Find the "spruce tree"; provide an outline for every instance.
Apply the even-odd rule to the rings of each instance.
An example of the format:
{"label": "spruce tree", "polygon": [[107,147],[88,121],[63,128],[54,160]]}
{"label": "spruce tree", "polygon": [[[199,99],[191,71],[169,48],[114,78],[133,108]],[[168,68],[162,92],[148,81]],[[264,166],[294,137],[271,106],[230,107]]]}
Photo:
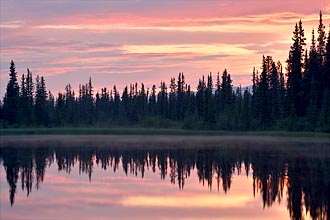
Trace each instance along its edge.
{"label": "spruce tree", "polygon": [[66,112],[65,105],[65,96],[61,93],[59,92],[57,96],[55,108],[55,121],[56,125],[63,126],[65,125],[65,116]]}
{"label": "spruce tree", "polygon": [[70,124],[73,124],[77,122],[77,118],[78,114],[77,109],[77,103],[75,99],[75,94],[73,90],[72,89],[71,84],[69,84],[65,86],[65,96],[64,94],[65,101],[65,121]]}
{"label": "spruce tree", "polygon": [[183,73],[179,73],[177,85],[177,93],[176,106],[177,114],[176,112],[177,117],[177,121],[178,119],[180,121],[184,119],[185,106],[184,105],[185,87],[185,80],[184,75]]}
{"label": "spruce tree", "polygon": [[20,89],[19,110],[19,116],[20,124],[24,125],[25,126],[30,126],[33,122],[33,83],[32,74],[28,68],[27,70],[27,74],[22,74],[21,85]]}
{"label": "spruce tree", "polygon": [[177,100],[177,85],[175,81],[175,78],[171,78],[170,82],[170,86],[169,103],[169,117],[170,119],[175,120],[177,115],[177,104],[176,106]]}
{"label": "spruce tree", "polygon": [[200,79],[198,84],[196,96],[196,106],[198,118],[201,119],[205,117],[205,96],[206,86],[204,76],[203,74],[202,80]]}
{"label": "spruce tree", "polygon": [[7,86],[5,96],[4,98],[3,109],[4,120],[8,122],[8,124],[12,125],[18,123],[19,99],[19,86],[17,80],[17,74],[15,64],[13,60],[11,60],[10,66],[10,70],[9,74],[10,78],[8,83]]}
{"label": "spruce tree", "polygon": [[270,114],[270,119],[272,122],[277,119],[279,118],[280,109],[279,108],[279,78],[278,69],[275,63],[271,60],[271,67],[269,77],[269,98],[270,100],[269,105],[271,116]]}
{"label": "spruce tree", "polygon": [[268,128],[270,124],[271,119],[270,116],[270,110],[269,99],[270,101],[269,92],[269,85],[268,80],[269,67],[268,62],[270,61],[270,57],[265,58],[265,56],[263,56],[262,73],[261,71],[260,80],[260,87],[259,85],[260,91],[260,101],[259,99],[260,104],[259,117],[260,117],[261,127],[264,129]]}
{"label": "spruce tree", "polygon": [[279,115],[280,119],[284,118],[285,114],[285,96],[286,92],[285,83],[285,79],[281,62],[278,61],[277,66],[278,71],[279,75],[279,103],[278,101],[279,107]]}
{"label": "spruce tree", "polygon": [[122,93],[121,102],[121,106],[120,110],[121,108],[120,115],[121,113],[121,118],[123,121],[127,121],[129,117],[129,99],[128,90],[127,86],[126,86],[123,91]]}
{"label": "spruce tree", "polygon": [[160,92],[158,93],[157,104],[158,114],[164,118],[166,118],[168,115],[168,99],[167,88],[165,82],[161,82],[160,85]]}
{"label": "spruce tree", "polygon": [[47,109],[47,100],[48,96],[47,92],[44,78],[42,77],[37,76],[36,79],[36,83],[35,102],[35,110],[36,122],[38,125],[47,126],[49,123],[49,115]]}
{"label": "spruce tree", "polygon": [[156,94],[156,87],[154,84],[152,87],[151,93],[149,99],[149,112],[150,116],[156,116],[157,111]]}
{"label": "spruce tree", "polygon": [[27,102],[26,83],[26,78],[24,74],[22,74],[20,90],[19,99],[19,110],[18,112],[19,124],[26,126],[27,124],[28,123],[24,120],[26,119],[25,114]]}
{"label": "spruce tree", "polygon": [[213,82],[211,72],[208,76],[207,85],[205,92],[205,113],[204,120],[211,128],[215,126],[216,121],[215,114],[216,116],[215,104],[213,96]]}
{"label": "spruce tree", "polygon": [[251,93],[247,90],[249,89],[245,89],[243,97],[243,114],[242,112],[243,128],[244,130],[248,130],[250,128],[251,124]]}
{"label": "spruce tree", "polygon": [[306,113],[308,113],[309,123],[312,129],[315,127],[315,123],[317,120],[317,116],[319,113],[321,102],[322,92],[320,82],[320,77],[321,69],[320,64],[318,60],[318,54],[315,41],[314,30],[312,32],[312,41],[309,54],[309,58],[307,64],[307,68],[302,82],[303,94],[304,94],[303,105],[304,110],[307,106]]}
{"label": "spruce tree", "polygon": [[323,66],[325,60],[326,48],[326,38],[325,25],[323,24],[322,13],[320,10],[319,19],[318,33],[317,44],[317,52],[320,66]]}
{"label": "spruce tree", "polygon": [[216,87],[215,94],[215,105],[217,116],[218,117],[220,112],[222,111],[221,98],[221,81],[219,71],[217,74],[217,79],[215,87]]}
{"label": "spruce tree", "polygon": [[288,67],[287,65],[288,75],[287,86],[288,94],[287,107],[288,111],[298,116],[303,116],[302,108],[303,110],[301,99],[302,101],[301,93],[301,89],[302,71],[303,65],[302,63],[303,59],[305,42],[304,31],[301,20],[298,25],[296,22],[294,33],[293,31],[293,36],[292,40],[294,41],[289,53],[289,57],[287,61]]}
{"label": "spruce tree", "polygon": [[233,104],[233,97],[232,82],[230,74],[228,74],[227,69],[225,69],[222,75],[221,88],[221,96],[222,106],[225,112],[230,110],[231,108],[231,104]]}
{"label": "spruce tree", "polygon": [[117,121],[119,117],[120,109],[120,96],[118,91],[115,85],[114,84],[113,91],[113,104],[112,119],[115,121]]}
{"label": "spruce tree", "polygon": [[325,72],[324,70],[325,74],[325,86],[328,92],[330,92],[330,31],[329,29],[327,40],[326,48],[325,63],[325,68],[324,66]]}

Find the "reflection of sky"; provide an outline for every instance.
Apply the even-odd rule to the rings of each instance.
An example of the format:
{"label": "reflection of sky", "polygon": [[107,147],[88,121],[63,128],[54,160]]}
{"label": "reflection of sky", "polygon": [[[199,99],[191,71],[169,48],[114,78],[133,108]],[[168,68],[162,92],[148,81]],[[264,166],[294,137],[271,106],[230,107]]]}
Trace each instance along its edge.
{"label": "reflection of sky", "polygon": [[243,219],[290,219],[286,206],[286,200],[279,203],[274,203],[272,207],[263,209],[261,195],[253,197],[252,178],[242,174],[233,176],[230,190],[225,194],[220,187],[220,191],[218,191],[214,180],[212,192],[207,187],[207,183],[204,187],[199,182],[195,168],[186,180],[183,190],[180,190],[177,184],[171,184],[168,175],[164,181],[160,180],[159,169],[154,173],[150,170],[146,170],[144,178],[130,174],[127,177],[121,169],[114,173],[111,169],[104,170],[95,165],[93,169],[92,179],[89,183],[88,175],[84,174],[79,175],[78,164],[72,169],[71,174],[57,170],[56,164],[52,164],[46,171],[45,177],[38,190],[33,186],[32,192],[27,199],[26,191],[22,192],[19,181],[17,188],[14,205],[10,208],[9,195],[9,187],[6,181],[4,166],[0,168],[1,186],[1,196],[0,215],[1,219],[110,219]]}
{"label": "reflection of sky", "polygon": [[294,24],[302,18],[308,43],[312,28],[317,28],[319,10],[324,11],[324,23],[328,30],[330,6],[329,0],[319,0],[315,1],[305,0],[294,1],[280,0],[263,2],[259,0],[220,0],[188,1],[170,1],[158,0],[116,1],[32,0],[0,0],[0,43],[1,47],[0,60],[0,97],[2,97],[7,84],[9,63],[11,59],[15,60],[19,75],[26,73],[26,68],[30,68],[34,75],[46,75],[46,85],[56,94],[59,90],[63,91],[66,84],[71,83],[76,92],[79,83],[85,83],[91,75],[97,92],[102,86],[113,87],[114,83],[122,91],[123,85],[136,82],[144,82],[149,89],[154,84],[159,85],[160,81],[169,82],[170,78],[183,71],[189,84],[195,89],[199,78],[203,74],[222,72],[226,67],[232,76],[235,85],[251,85],[251,72],[254,66],[260,68],[262,55],[272,55],[275,61],[281,60],[284,65],[288,56]]}

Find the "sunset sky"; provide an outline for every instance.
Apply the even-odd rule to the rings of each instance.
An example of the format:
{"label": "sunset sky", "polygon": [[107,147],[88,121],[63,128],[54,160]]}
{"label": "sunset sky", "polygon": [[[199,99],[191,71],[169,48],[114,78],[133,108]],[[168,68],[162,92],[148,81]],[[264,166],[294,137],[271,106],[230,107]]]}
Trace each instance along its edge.
{"label": "sunset sky", "polygon": [[311,30],[318,27],[318,14],[321,9],[327,33],[330,25],[330,0],[279,0],[275,1],[253,0],[211,0],[169,1],[157,0],[149,1],[139,0],[129,1],[83,0],[79,1],[67,0],[0,0],[1,44],[1,73],[0,96],[3,97],[8,79],[10,59],[15,61],[19,78],[29,67],[33,74],[45,76],[47,88],[55,94],[64,90],[65,85],[70,83],[77,92],[79,83],[86,83],[91,75],[96,92],[105,86],[111,89],[115,83],[121,91],[126,84],[143,81],[148,88],[164,79],[168,85],[171,77],[177,77],[179,72],[184,72],[187,82],[195,89],[199,78],[203,74],[222,72],[226,67],[236,85],[246,86],[251,84],[251,74],[253,67],[260,68],[262,55],[272,55],[275,60],[285,62],[291,42],[292,33],[295,23],[302,19],[308,44],[311,37]]}

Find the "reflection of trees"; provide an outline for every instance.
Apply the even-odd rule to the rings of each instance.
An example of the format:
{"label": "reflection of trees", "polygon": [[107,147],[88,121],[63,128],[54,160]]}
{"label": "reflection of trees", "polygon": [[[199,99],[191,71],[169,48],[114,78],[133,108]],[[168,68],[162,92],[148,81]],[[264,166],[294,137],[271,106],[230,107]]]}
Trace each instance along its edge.
{"label": "reflection of trees", "polygon": [[13,204],[16,191],[17,183],[19,176],[19,172],[20,166],[18,154],[18,149],[1,149],[0,154],[1,157],[3,161],[3,166],[5,167],[6,173],[7,182],[8,182],[10,188],[9,192],[10,196],[10,202],[12,206]]}
{"label": "reflection of trees", "polygon": [[32,190],[33,181],[37,182],[36,183],[36,188],[39,189],[39,183],[42,182],[45,174],[45,169],[47,165],[47,162],[52,163],[52,155],[50,153],[48,148],[19,148],[12,147],[8,148],[0,148],[0,157],[3,161],[3,165],[6,171],[7,181],[10,187],[10,201],[11,205],[13,205],[16,192],[17,184],[20,177],[22,191],[26,190],[28,197]]}
{"label": "reflection of trees", "polygon": [[330,219],[330,159],[322,160],[312,159],[308,160],[299,158],[295,158],[290,161],[291,166],[289,166],[288,173],[288,208],[292,219],[301,219],[301,214],[304,204],[306,211],[308,211],[313,219]]}
{"label": "reflection of trees", "polygon": [[286,170],[285,161],[283,157],[278,154],[274,154],[274,152],[257,152],[252,155],[251,162],[253,170],[253,187],[254,195],[257,190],[262,196],[263,202],[263,206],[270,206],[276,201],[281,202],[283,195],[284,183],[286,176]]}
{"label": "reflection of trees", "polygon": [[73,148],[63,147],[50,148],[45,147],[35,148],[21,148],[9,147],[0,149],[0,157],[6,170],[7,180],[10,187],[10,203],[13,204],[19,178],[23,189],[29,195],[35,182],[36,189],[43,180],[46,171],[46,167],[53,163],[57,164],[58,170],[70,173],[75,165],[79,165],[79,173],[87,174],[91,180],[94,166],[98,166],[105,170],[111,169],[115,172],[121,168],[126,175],[132,175],[144,177],[146,171],[159,172],[161,180],[169,178],[170,182],[178,185],[180,189],[184,187],[186,180],[191,174],[192,169],[196,169],[199,181],[208,186],[211,191],[215,183],[218,191],[221,187],[224,192],[230,190],[233,173],[241,174],[243,166],[247,176],[252,172],[253,182],[253,192],[261,195],[264,207],[271,207],[273,203],[282,201],[285,187],[287,188],[287,206],[292,219],[302,219],[304,207],[313,219],[330,219],[330,160],[310,157],[305,158],[292,155],[285,155],[275,151],[254,151],[248,148],[238,149],[229,147],[217,148],[184,149],[180,148],[149,150],[125,148],[127,149],[80,147]]}

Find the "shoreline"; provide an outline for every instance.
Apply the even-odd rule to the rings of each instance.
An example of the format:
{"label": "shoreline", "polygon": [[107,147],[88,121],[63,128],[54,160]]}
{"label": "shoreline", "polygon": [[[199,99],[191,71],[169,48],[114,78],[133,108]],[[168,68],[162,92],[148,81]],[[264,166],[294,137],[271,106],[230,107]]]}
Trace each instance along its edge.
{"label": "shoreline", "polygon": [[189,130],[179,129],[141,128],[95,128],[91,127],[81,128],[67,128],[20,128],[0,129],[0,137],[10,135],[18,136],[23,135],[121,135],[125,136],[130,135],[155,136],[169,136],[210,136],[208,137],[217,136],[250,136],[273,137],[286,137],[309,138],[313,137],[316,138],[328,138],[330,141],[330,134],[321,132],[303,132],[281,131],[236,131],[214,130]]}
{"label": "shoreline", "polygon": [[243,146],[254,147],[278,145],[282,147],[299,144],[303,146],[310,144],[319,144],[323,146],[330,146],[330,138],[310,137],[294,137],[272,136],[254,136],[232,135],[210,136],[197,135],[193,136],[167,135],[72,135],[68,134],[64,135],[58,134],[53,134],[51,135],[4,135],[0,136],[0,148],[10,146],[47,146],[52,145],[73,147],[78,146],[117,147],[155,147],[159,146],[162,147],[166,146],[171,147],[181,147],[185,148],[194,147],[205,147],[210,146],[215,147],[228,146],[230,145],[239,147]]}

